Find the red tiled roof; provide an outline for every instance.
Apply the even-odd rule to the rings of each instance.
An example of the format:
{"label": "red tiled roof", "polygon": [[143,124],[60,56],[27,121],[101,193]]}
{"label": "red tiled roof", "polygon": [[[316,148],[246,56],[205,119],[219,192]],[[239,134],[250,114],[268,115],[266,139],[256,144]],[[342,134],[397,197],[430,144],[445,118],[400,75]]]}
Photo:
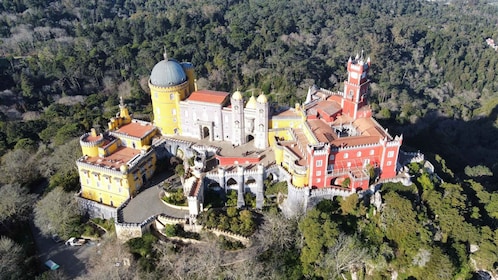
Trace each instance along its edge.
{"label": "red tiled roof", "polygon": [[141,153],[140,150],[127,147],[121,146],[115,152],[108,156],[104,157],[85,157],[81,159],[84,162],[94,165],[98,165],[103,167],[106,166],[115,169],[119,170],[120,166],[124,164],[137,155]]}
{"label": "red tiled roof", "polygon": [[309,120],[307,121],[314,135],[315,135],[319,142],[330,142],[337,138],[338,138],[337,135],[331,127],[321,120]]}
{"label": "red tiled roof", "polygon": [[115,131],[115,132],[134,137],[141,138],[145,137],[148,134],[154,130],[155,130],[155,128],[152,124],[143,122],[133,122],[124,125]]}
{"label": "red tiled roof", "polygon": [[189,96],[187,100],[192,101],[205,102],[218,104],[222,105],[229,94],[228,92],[215,91],[207,90],[200,90],[194,92]]}

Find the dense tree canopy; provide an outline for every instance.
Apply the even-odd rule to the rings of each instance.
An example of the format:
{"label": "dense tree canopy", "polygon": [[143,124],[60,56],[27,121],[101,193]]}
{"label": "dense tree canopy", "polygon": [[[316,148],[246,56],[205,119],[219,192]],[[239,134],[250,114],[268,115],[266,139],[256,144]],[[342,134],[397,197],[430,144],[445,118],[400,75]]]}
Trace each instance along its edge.
{"label": "dense tree canopy", "polygon": [[[35,207],[35,221],[45,233],[57,232],[67,236],[78,217],[70,194],[63,191],[76,191],[79,181],[73,161],[81,154],[76,137],[94,127],[102,131],[117,109],[118,96],[123,96],[137,118],[152,119],[147,83],[151,68],[161,59],[164,47],[170,57],[194,63],[199,86],[232,92],[238,87],[247,94],[265,92],[274,105],[293,105],[304,100],[308,87],[314,84],[332,90],[341,90],[346,76],[345,67],[348,57],[362,52],[372,58],[370,104],[377,117],[397,133],[404,133],[404,143],[425,152],[446,184],[417,164],[410,166],[414,184],[410,187],[384,183],[381,190],[385,207],[374,208],[365,198],[355,195],[339,201],[325,202],[309,212],[298,222],[271,216],[264,221],[260,232],[270,234],[265,238],[259,235],[260,251],[245,258],[251,269],[237,263],[214,269],[202,276],[203,265],[220,265],[222,252],[217,248],[210,251],[202,247],[184,248],[175,252],[156,248],[157,258],[147,259],[143,267],[149,269],[157,264],[158,271],[181,277],[191,264],[198,270],[187,272],[194,277],[259,278],[268,274],[290,279],[306,277],[334,278],[349,273],[372,273],[389,279],[391,271],[398,271],[402,278],[445,279],[453,277],[468,278],[475,260],[481,268],[494,269],[497,249],[498,198],[496,192],[498,145],[498,71],[498,53],[484,42],[489,37],[498,40],[496,6],[484,1],[311,1],[212,0],[206,1],[125,0],[108,1],[17,0],[0,2],[0,133],[2,222],[26,219],[31,198],[26,187],[36,186],[42,178],[47,179],[51,190]],[[229,214],[211,222],[227,229],[234,228],[248,235],[256,229],[256,222],[249,212],[237,212],[234,207]],[[18,253],[17,245],[2,237],[2,246]],[[209,263],[194,263],[211,253],[215,256]],[[470,244],[480,248],[469,253]],[[282,239],[274,239],[281,232]]]}

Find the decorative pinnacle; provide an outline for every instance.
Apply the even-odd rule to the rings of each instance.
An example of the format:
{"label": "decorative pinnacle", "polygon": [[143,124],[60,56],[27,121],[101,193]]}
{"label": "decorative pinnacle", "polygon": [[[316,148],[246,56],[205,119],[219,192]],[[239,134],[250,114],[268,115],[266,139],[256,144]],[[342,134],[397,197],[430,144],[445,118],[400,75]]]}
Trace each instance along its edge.
{"label": "decorative pinnacle", "polygon": [[167,62],[168,58],[166,48],[166,46],[164,46],[164,50],[163,55],[164,60],[166,60]]}

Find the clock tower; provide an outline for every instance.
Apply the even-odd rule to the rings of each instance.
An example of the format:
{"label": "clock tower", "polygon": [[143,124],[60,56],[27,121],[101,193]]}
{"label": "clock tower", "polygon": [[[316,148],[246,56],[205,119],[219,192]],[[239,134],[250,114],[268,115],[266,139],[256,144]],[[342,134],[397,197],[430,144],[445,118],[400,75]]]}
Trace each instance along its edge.
{"label": "clock tower", "polygon": [[367,77],[368,72],[370,68],[370,60],[369,56],[365,62],[362,57],[357,56],[353,59],[349,58],[347,66],[348,76],[348,80],[344,82],[344,89],[342,102],[343,114],[348,115],[355,120],[358,116],[358,109],[359,109],[367,104],[367,100],[366,99],[368,91],[368,88],[370,81]]}

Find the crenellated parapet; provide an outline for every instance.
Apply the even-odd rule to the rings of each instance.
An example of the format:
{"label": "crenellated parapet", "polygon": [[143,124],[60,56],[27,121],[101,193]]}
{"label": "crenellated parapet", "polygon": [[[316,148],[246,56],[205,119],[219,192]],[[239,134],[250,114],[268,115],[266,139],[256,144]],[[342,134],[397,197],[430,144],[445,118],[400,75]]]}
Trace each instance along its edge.
{"label": "crenellated parapet", "polygon": [[90,133],[84,133],[80,138],[80,145],[86,147],[97,147],[101,145],[104,141],[105,140],[103,135],[101,134],[100,134],[97,136],[92,136],[92,134]]}

